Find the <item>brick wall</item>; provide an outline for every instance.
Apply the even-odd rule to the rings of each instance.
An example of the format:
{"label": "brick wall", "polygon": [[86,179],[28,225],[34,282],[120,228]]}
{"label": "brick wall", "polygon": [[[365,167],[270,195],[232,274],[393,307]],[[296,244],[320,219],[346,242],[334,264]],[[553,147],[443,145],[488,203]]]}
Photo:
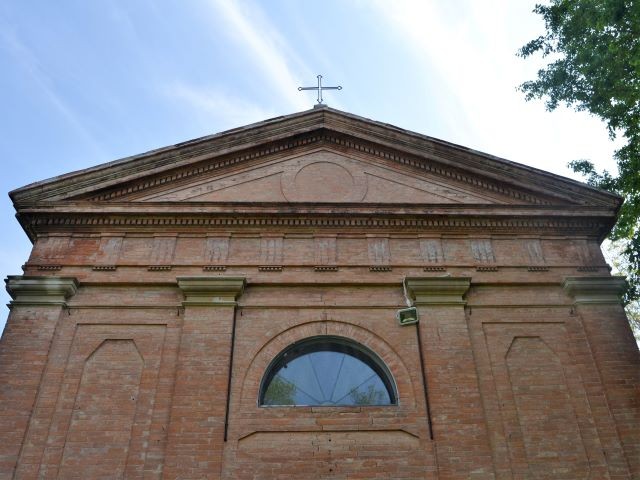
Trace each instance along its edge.
{"label": "brick wall", "polygon": [[[557,479],[593,478],[640,479],[639,354],[614,294],[616,281],[607,276],[603,261],[593,239],[443,236],[340,234],[242,234],[218,231],[215,236],[166,234],[159,238],[142,234],[83,238],[50,235],[37,242],[24,275],[9,281],[14,303],[0,346],[0,478],[298,478]],[[398,405],[373,407],[259,407],[259,384],[273,357],[295,341],[322,334],[350,339],[374,351],[388,367],[398,391]],[[405,305],[403,278],[416,279],[407,286],[419,310],[420,326],[398,326],[394,313]],[[588,283],[562,288],[574,276]]]}

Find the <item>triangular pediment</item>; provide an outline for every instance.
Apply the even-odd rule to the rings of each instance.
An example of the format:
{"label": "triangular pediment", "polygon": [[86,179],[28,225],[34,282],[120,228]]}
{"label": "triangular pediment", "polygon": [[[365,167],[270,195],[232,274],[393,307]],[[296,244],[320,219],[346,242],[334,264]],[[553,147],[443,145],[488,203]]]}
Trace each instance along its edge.
{"label": "triangular pediment", "polygon": [[337,203],[443,205],[583,205],[604,207],[615,210],[621,202],[619,198],[571,180],[418,134],[327,108],[320,108],[270,120],[150,152],[30,185],[10,193],[19,212],[22,205],[78,203],[191,203]]}
{"label": "triangular pediment", "polygon": [[383,203],[448,204],[455,203],[478,204],[512,203],[513,199],[507,196],[483,191],[479,188],[466,187],[452,184],[429,174],[418,175],[412,170],[390,163],[377,162],[369,158],[359,158],[324,148],[289,157],[278,157],[213,177],[203,176],[183,185],[169,185],[155,191],[130,197],[132,201],[153,202],[258,202],[315,203]]}

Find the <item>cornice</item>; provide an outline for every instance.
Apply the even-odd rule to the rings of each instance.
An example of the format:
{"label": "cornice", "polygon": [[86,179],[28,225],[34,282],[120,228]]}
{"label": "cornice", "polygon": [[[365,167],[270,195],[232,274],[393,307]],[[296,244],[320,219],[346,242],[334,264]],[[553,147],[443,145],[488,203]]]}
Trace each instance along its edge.
{"label": "cornice", "polygon": [[438,305],[463,306],[467,303],[463,298],[470,286],[471,278],[467,277],[415,277],[413,278],[406,278],[404,282],[407,293],[413,301],[414,305],[418,306],[425,305]]}
{"label": "cornice", "polygon": [[11,294],[12,300],[10,306],[19,305],[42,305],[46,306],[53,305],[66,305],[67,300],[77,292],[78,286],[78,282],[75,278],[69,277],[48,277],[26,276],[10,276],[5,279],[7,293]]}
{"label": "cornice", "polygon": [[[184,168],[149,177],[139,182],[129,183],[118,188],[105,191],[87,198],[94,201],[108,201],[143,193],[149,193],[160,189],[169,184],[179,186],[196,177],[203,176],[212,176],[221,171],[275,155],[290,154],[301,148],[323,146],[375,157],[423,172],[462,186],[469,186],[521,203],[546,205],[554,203],[577,203],[575,192],[568,192],[565,186],[549,192],[531,190],[531,181],[519,188],[510,187],[502,178],[492,179],[483,174],[485,170],[477,168],[478,160],[471,164],[472,170],[465,170],[458,152],[441,151],[436,157],[432,148],[427,151],[415,150],[413,154],[377,144],[339,132],[333,132],[323,129],[293,137],[264,146],[235,154],[202,161]],[[450,165],[443,164],[442,159],[447,159]],[[545,188],[549,190],[549,184],[545,184]]]}
{"label": "cornice", "polygon": [[199,175],[210,174],[268,156],[315,144],[324,144],[369,155],[432,174],[457,183],[469,185],[525,203],[541,204],[560,203],[600,204],[616,207],[620,202],[619,198],[571,180],[418,134],[332,110],[308,112],[230,131],[162,149],[18,189],[10,194],[16,205],[45,199],[88,198],[97,201],[113,200],[173,183],[178,184]]}
{"label": "cornice", "polygon": [[93,167],[30,184],[12,191],[9,195],[15,203],[42,198],[65,198],[70,191],[76,196],[93,192],[98,188],[103,189],[157,174],[160,172],[182,167],[203,160],[203,156],[221,155],[262,145],[266,143],[288,138],[322,127],[323,117],[322,113],[311,110],[283,117],[278,117],[242,127],[195,139],[106,163]]}
{"label": "cornice", "polygon": [[[201,232],[207,230],[285,230],[306,231],[322,229],[359,232],[375,230],[394,232],[512,233],[605,236],[613,225],[621,199],[571,180],[409,131],[327,108],[323,108],[277,118],[168,147],[30,185],[11,192],[19,221],[32,241],[40,234],[52,232],[124,232],[162,230]],[[303,204],[283,203],[232,204],[187,202],[135,202],[136,197],[162,191],[170,184],[172,188],[262,163],[324,147],[346,154],[414,172],[415,176],[428,175],[451,185],[484,192],[497,201],[495,205]]]}
{"label": "cornice", "polygon": [[199,277],[177,277],[178,286],[182,291],[184,295],[183,306],[235,306],[237,298],[243,293],[246,283],[245,277],[197,276]]}
{"label": "cornice", "polygon": [[608,231],[613,218],[609,215],[580,216],[567,211],[561,215],[544,214],[516,216],[512,214],[492,215],[486,211],[484,215],[459,212],[426,213],[357,211],[337,208],[333,211],[299,211],[282,209],[278,211],[235,211],[203,213],[191,211],[160,214],[148,211],[114,213],[110,212],[34,212],[21,214],[20,220],[33,241],[38,234],[69,231],[78,232],[96,232],[115,231],[124,232],[169,230],[174,231],[249,230],[290,230],[305,231],[321,229],[348,231],[424,232],[429,231],[460,233],[509,233],[522,234],[583,235],[603,237]]}
{"label": "cornice", "polygon": [[567,217],[615,217],[615,210],[609,207],[597,206],[563,205],[542,205],[478,203],[432,203],[428,204],[410,203],[336,202],[227,202],[179,201],[117,201],[105,203],[82,201],[41,202],[21,206],[17,213],[27,215],[50,214],[88,214],[99,214],[104,215],[121,214],[196,215],[200,214],[215,215],[336,215],[344,214],[381,216],[388,215],[432,215],[524,217],[540,216]]}
{"label": "cornice", "polygon": [[360,117],[333,109],[328,109],[326,120],[326,127],[331,130],[353,136],[359,140],[372,142],[380,148],[384,146],[423,158],[428,158],[436,161],[445,168],[458,169],[473,177],[479,177],[487,181],[505,182],[529,192],[541,192],[567,200],[571,203],[588,203],[594,201],[619,206],[623,200],[614,194],[595,188],[583,183],[542,170],[449,142],[380,122]]}
{"label": "cornice", "polygon": [[576,304],[604,304],[611,303],[620,304],[622,295],[626,284],[625,278],[621,276],[593,276],[591,277],[566,277],[563,283],[563,288],[574,300]]}
{"label": "cornice", "polygon": [[[454,165],[458,158],[455,153],[441,151],[439,156],[434,155],[433,149],[426,151],[417,151],[413,154],[394,149],[392,145],[384,146],[344,133],[323,129],[273,142],[268,145],[234,154],[198,162],[189,166],[155,175],[138,182],[130,182],[120,187],[101,192],[85,198],[95,201],[110,201],[144,192],[153,191],[169,184],[178,186],[195,177],[210,175],[237,166],[277,154],[287,154],[303,147],[323,145],[341,150],[345,149],[395,163],[439,177],[449,182],[481,189],[522,203],[535,204],[548,204],[557,203],[559,199],[570,204],[575,202],[575,196],[567,194],[566,190],[560,189],[551,193],[541,191],[535,193],[528,187],[513,188],[503,181],[489,178],[476,168],[472,171],[465,171],[462,165]],[[451,165],[440,163],[446,157]],[[220,152],[210,149],[209,155]],[[206,152],[200,151],[201,156]]]}
{"label": "cornice", "polygon": [[[109,201],[142,192],[152,191],[167,184],[179,185],[195,177],[216,173],[221,170],[225,170],[231,167],[302,147],[322,142],[322,134],[297,135],[285,140],[271,142],[269,145],[251,149],[246,149],[238,154],[217,156],[180,169],[176,169],[144,179],[144,181],[129,184],[93,195],[85,198],[94,201]],[[198,156],[204,156],[221,153],[215,149],[211,148],[206,151],[202,150]]]}

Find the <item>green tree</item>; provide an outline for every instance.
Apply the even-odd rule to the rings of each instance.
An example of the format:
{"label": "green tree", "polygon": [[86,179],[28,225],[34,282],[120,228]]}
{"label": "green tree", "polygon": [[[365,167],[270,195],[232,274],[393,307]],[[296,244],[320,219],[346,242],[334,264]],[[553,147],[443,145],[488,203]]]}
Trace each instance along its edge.
{"label": "green tree", "polygon": [[[612,267],[614,273],[627,273],[630,269],[627,258],[622,254],[623,245],[619,242],[613,243],[606,240],[603,245],[603,251],[607,260]],[[636,300],[633,300],[626,305],[626,313],[637,343],[640,349],[640,301]]]}
{"label": "green tree", "polygon": [[586,111],[602,119],[606,124],[610,138],[622,138],[625,144],[614,153],[618,169],[617,174],[605,171],[599,173],[589,160],[574,160],[568,164],[574,171],[584,175],[588,184],[616,193],[624,198],[618,221],[610,236],[611,240],[622,246],[621,252],[629,285],[624,297],[625,305],[640,298],[640,46],[640,0],[552,0],[546,5],[537,4],[533,11],[544,18],[546,33],[523,46],[518,53],[523,59],[537,53],[551,60],[546,67],[538,71],[537,79],[523,83],[520,87],[528,100],[544,98],[549,112],[564,104],[580,111]]}
{"label": "green tree", "polygon": [[375,389],[374,385],[369,385],[366,390],[362,391],[355,388],[350,391],[350,395],[352,400],[355,405],[376,405],[383,404],[385,399],[385,392]]}
{"label": "green tree", "polygon": [[294,397],[296,389],[295,385],[288,382],[276,375],[272,380],[268,387],[264,397],[264,403],[267,405],[294,405],[295,403]]}

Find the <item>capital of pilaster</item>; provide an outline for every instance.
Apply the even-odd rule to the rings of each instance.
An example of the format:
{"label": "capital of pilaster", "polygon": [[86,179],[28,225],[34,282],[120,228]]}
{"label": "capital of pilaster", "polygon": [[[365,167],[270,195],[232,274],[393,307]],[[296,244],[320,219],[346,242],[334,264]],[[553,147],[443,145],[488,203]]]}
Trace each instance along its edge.
{"label": "capital of pilaster", "polygon": [[626,282],[624,277],[620,276],[595,276],[591,277],[566,277],[563,283],[563,288],[569,295],[573,297],[576,304],[597,304],[620,303],[622,294],[624,290]]}
{"label": "capital of pilaster", "polygon": [[245,277],[198,276],[200,277],[177,277],[178,285],[184,295],[183,306],[234,306],[238,297],[243,293],[246,282]]}
{"label": "capital of pilaster", "polygon": [[12,299],[10,306],[19,305],[66,305],[66,301],[77,292],[78,286],[78,281],[72,277],[9,276],[5,279],[6,289]]}
{"label": "capital of pilaster", "polygon": [[405,279],[405,283],[408,294],[413,301],[415,305],[457,305],[464,306],[467,302],[462,298],[469,289],[471,279],[467,277],[410,277]]}

